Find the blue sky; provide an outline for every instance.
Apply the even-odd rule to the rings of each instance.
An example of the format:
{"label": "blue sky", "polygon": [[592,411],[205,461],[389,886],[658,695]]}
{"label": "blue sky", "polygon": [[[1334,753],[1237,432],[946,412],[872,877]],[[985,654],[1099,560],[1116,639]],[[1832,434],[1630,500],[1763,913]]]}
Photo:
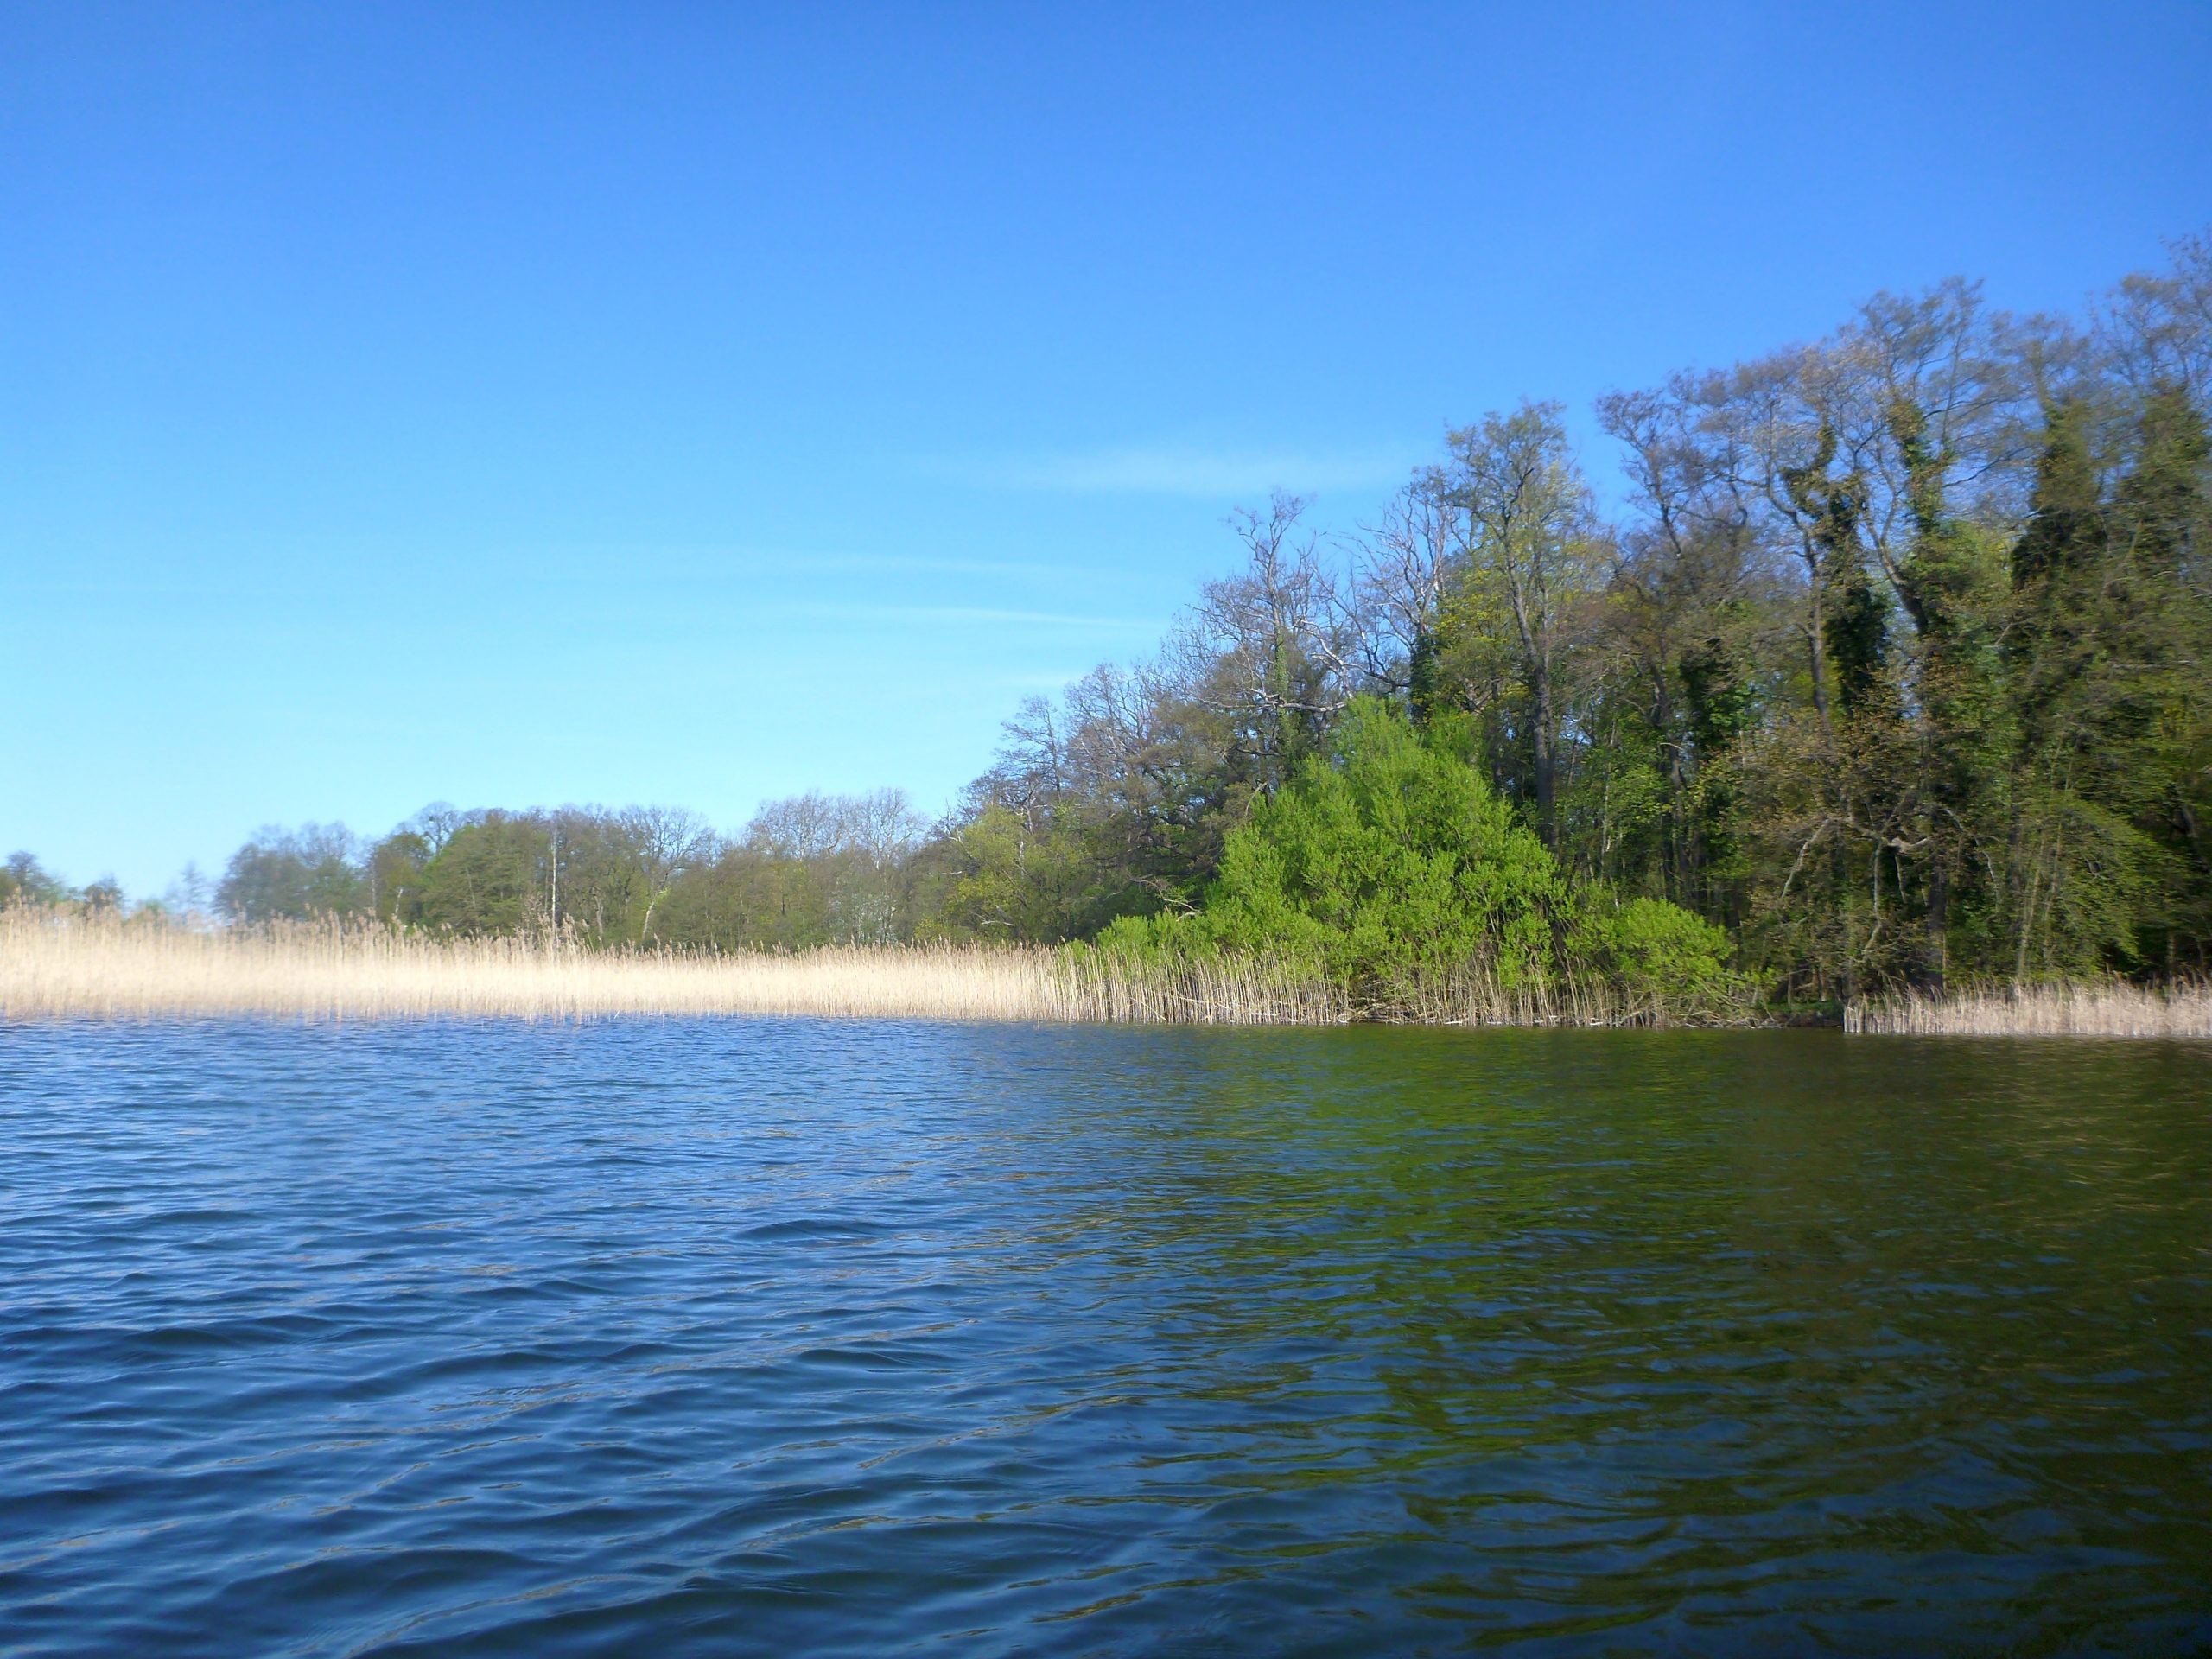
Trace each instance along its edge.
{"label": "blue sky", "polygon": [[1145,653],[1199,580],[1234,563],[1224,516],[1276,486],[1313,493],[1322,527],[1356,526],[1452,423],[1533,394],[1570,401],[1823,333],[1868,292],[1974,274],[2005,307],[2065,309],[2212,219],[2212,5],[1707,7],[58,5],[4,0],[0,35],[0,851],[25,846],[67,876],[157,893],[188,857],[213,868],[258,823],[333,818],[378,832],[424,804],[677,803],[733,828],[772,795],[899,783],[935,810],[982,765],[1012,705],[1103,660]]}

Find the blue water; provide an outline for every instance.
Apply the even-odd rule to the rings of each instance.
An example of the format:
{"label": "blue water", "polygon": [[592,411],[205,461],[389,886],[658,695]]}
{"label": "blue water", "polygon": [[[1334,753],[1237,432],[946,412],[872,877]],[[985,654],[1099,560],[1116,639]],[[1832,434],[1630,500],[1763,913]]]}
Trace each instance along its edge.
{"label": "blue water", "polygon": [[0,1026],[0,1649],[11,1654],[1253,1654],[2178,1653],[2212,1649],[2212,1054],[2202,1046],[1847,1039],[1836,1034],[1136,1031],[766,1021],[530,1027]]}

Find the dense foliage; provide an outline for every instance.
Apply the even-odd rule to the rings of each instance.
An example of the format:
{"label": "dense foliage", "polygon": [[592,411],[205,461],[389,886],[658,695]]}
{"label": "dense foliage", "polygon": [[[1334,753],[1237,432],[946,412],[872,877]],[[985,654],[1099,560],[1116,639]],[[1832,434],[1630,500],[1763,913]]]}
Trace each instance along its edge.
{"label": "dense foliage", "polygon": [[[927,825],[896,794],[779,802],[734,838],[667,810],[428,811],[373,845],[331,827],[265,832],[234,857],[213,898],[238,919],[353,909],[456,932],[562,925],[593,944],[766,947],[943,938],[1259,948],[1306,956],[1382,1002],[1471,965],[1501,978],[1586,971],[1718,983],[1721,956],[1773,998],[1828,1000],[1882,987],[2212,969],[2212,239],[2178,242],[2170,270],[2127,278],[2080,321],[1999,315],[1968,283],[1874,299],[1825,340],[1599,400],[1596,418],[1627,467],[1618,509],[1603,512],[1558,406],[1533,403],[1456,429],[1372,527],[1325,543],[1288,497],[1236,518],[1244,569],[1209,585],[1154,662],[1096,670],[1057,701],[1027,703],[957,811]],[[59,889],[20,856],[0,896]]]}
{"label": "dense foliage", "polygon": [[1317,969],[1358,1008],[1407,1012],[1470,983],[1510,998],[1573,982],[1710,1006],[1731,989],[1726,934],[1674,905],[1645,898],[1622,903],[1599,883],[1571,884],[1549,851],[1467,761],[1468,721],[1437,719],[1421,734],[1395,705],[1366,695],[1354,699],[1331,728],[1324,746],[1301,760],[1283,788],[1255,802],[1249,817],[1227,837],[1217,876],[1198,910],[1120,918],[1102,934],[1101,948],[1144,954],[1236,950]]}

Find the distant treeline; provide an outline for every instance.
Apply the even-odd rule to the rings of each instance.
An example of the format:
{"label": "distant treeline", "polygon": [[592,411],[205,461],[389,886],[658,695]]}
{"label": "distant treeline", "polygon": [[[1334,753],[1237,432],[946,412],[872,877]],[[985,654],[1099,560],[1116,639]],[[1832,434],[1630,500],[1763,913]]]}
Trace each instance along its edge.
{"label": "distant treeline", "polygon": [[[1324,538],[1291,497],[1236,518],[1243,569],[1209,584],[1154,661],[1096,669],[1059,697],[1022,705],[994,763],[943,822],[925,823],[898,793],[781,801],[734,837],[666,810],[428,810],[373,843],[333,827],[264,832],[234,855],[211,899],[239,921],[350,910],[460,933],[562,925],[594,944],[752,948],[929,939],[1084,940],[1124,922],[1109,938],[1313,937],[1314,917],[1413,939],[1452,937],[1494,869],[1449,850],[1487,836],[1548,897],[1523,919],[1557,941],[1643,901],[1638,936],[1687,940],[1674,906],[1720,928],[1735,970],[1768,995],[1803,1001],[1970,980],[2204,973],[2212,948],[2212,238],[2178,242],[2169,270],[2127,278],[2079,319],[2004,315],[1962,281],[1910,298],[1882,294],[1820,343],[1600,398],[1595,414],[1628,469],[1621,510],[1602,511],[1556,404],[1529,404],[1455,430],[1373,525]],[[1399,729],[1465,771],[1471,793],[1405,748]],[[1427,849],[1389,874],[1376,862],[1390,847]],[[37,867],[21,860],[5,881],[36,894]],[[1329,779],[1395,779],[1381,797]]]}
{"label": "distant treeline", "polygon": [[407,925],[462,934],[510,934],[560,925],[595,946],[668,944],[736,950],[903,942],[917,933],[916,902],[931,827],[897,790],[861,796],[804,795],[764,807],[739,836],[719,836],[696,813],[658,808],[461,811],[434,804],[377,842],[361,842],[339,824],[264,830],[235,853],[213,894],[215,908],[231,920],[255,921],[363,912]]}

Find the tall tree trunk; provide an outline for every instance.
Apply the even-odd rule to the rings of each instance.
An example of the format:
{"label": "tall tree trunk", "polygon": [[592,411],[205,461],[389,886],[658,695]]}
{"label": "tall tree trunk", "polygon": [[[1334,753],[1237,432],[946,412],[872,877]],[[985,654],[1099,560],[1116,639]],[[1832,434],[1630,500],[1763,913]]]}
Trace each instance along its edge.
{"label": "tall tree trunk", "polygon": [[1929,873],[1926,919],[1929,959],[1927,976],[1929,989],[1940,997],[1945,991],[1947,975],[1948,914],[1950,887],[1946,850],[1939,844],[1931,847],[1932,858]]}
{"label": "tall tree trunk", "polygon": [[1554,713],[1553,688],[1548,664],[1539,660],[1532,674],[1532,690],[1535,707],[1533,740],[1537,813],[1540,833],[1547,848],[1557,855],[1559,841],[1555,809],[1555,762],[1554,750]]}
{"label": "tall tree trunk", "polygon": [[1808,560],[1810,570],[1808,622],[1811,698],[1818,718],[1824,731],[1830,728],[1825,637],[1825,620],[1820,575],[1816,562]]}

